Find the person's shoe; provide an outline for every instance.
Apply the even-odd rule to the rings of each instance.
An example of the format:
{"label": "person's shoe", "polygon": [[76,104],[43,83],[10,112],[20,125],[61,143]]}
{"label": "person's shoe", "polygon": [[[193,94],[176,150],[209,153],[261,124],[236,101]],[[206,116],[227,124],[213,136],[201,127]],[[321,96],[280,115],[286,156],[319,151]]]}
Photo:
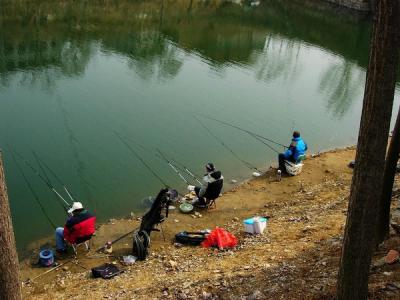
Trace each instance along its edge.
{"label": "person's shoe", "polygon": [[57,254],[58,254],[62,255],[67,253],[67,249],[56,249]]}

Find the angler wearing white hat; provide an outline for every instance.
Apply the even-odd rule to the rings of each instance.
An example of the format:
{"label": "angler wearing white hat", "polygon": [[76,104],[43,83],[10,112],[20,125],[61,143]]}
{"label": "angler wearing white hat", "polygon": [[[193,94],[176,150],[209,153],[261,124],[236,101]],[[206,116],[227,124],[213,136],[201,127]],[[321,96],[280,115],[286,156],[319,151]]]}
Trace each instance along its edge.
{"label": "angler wearing white hat", "polygon": [[57,252],[61,253],[65,253],[67,246],[66,242],[73,244],[78,244],[90,239],[95,231],[95,227],[96,217],[88,212],[83,206],[81,202],[74,202],[68,212],[71,216],[67,220],[65,224],[64,228],[60,227],[57,228],[55,233],[56,239],[56,248]]}

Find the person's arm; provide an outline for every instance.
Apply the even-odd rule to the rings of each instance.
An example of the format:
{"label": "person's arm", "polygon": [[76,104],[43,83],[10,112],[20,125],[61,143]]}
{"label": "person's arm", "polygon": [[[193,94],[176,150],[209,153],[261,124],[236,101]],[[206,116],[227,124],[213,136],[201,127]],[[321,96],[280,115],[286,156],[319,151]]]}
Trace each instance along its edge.
{"label": "person's arm", "polygon": [[65,227],[67,227],[71,232],[73,229],[73,227],[75,224],[76,223],[74,217],[72,216],[68,218],[66,222]]}
{"label": "person's arm", "polygon": [[206,186],[202,186],[199,192],[199,197],[204,197],[205,194],[208,187],[208,183]]}
{"label": "person's arm", "polygon": [[288,158],[293,155],[292,147],[290,146],[284,153],[285,158]]}

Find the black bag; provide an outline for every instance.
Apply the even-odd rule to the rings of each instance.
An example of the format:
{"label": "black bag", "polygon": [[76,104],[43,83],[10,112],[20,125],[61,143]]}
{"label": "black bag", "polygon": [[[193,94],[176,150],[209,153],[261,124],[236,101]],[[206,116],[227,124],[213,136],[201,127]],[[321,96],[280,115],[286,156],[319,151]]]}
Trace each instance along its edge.
{"label": "black bag", "polygon": [[179,233],[175,235],[175,238],[176,242],[187,245],[200,245],[205,239],[205,235],[209,233],[203,232],[190,232],[182,231],[184,232],[179,232]]}
{"label": "black bag", "polygon": [[94,278],[98,278],[100,277],[104,279],[109,279],[119,274],[123,273],[123,271],[118,269],[115,265],[107,263],[100,266],[92,268],[92,274]]}
{"label": "black bag", "polygon": [[134,234],[133,239],[133,245],[132,254],[136,255],[139,261],[140,260],[145,260],[149,253],[148,249],[150,245],[150,238],[146,231],[142,230],[144,231],[138,231],[140,232]]}

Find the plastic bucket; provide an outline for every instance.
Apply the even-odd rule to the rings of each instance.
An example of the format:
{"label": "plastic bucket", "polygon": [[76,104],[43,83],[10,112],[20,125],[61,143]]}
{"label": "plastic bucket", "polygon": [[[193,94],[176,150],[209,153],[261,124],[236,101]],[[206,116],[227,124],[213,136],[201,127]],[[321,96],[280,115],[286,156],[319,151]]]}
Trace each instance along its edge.
{"label": "plastic bucket", "polygon": [[49,249],[45,249],[45,250],[40,251],[39,256],[39,264],[44,267],[49,267],[53,265],[54,263],[54,255],[53,251]]}

